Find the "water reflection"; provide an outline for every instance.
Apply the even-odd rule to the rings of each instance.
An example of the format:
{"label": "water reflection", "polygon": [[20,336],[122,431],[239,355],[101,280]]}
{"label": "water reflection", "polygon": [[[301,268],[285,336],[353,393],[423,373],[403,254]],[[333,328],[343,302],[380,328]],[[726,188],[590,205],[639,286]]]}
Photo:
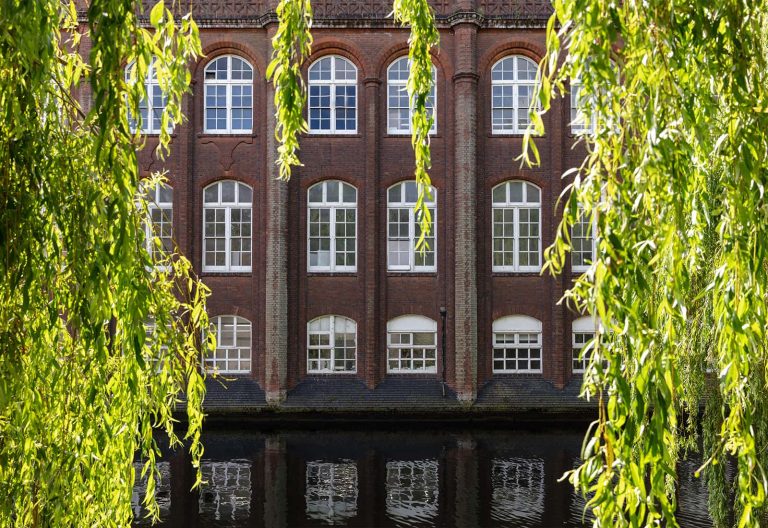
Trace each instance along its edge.
{"label": "water reflection", "polygon": [[386,463],[386,512],[389,517],[398,523],[409,526],[419,523],[428,523],[434,521],[438,515],[439,488],[438,483],[438,460],[417,460],[415,461],[390,461]]}
{"label": "water reflection", "polygon": [[[142,477],[144,465],[142,462],[134,462],[135,483],[131,502],[134,518],[139,526],[147,526],[151,525],[151,521],[147,518],[148,512],[143,503],[146,492],[148,479],[146,474]],[[165,520],[169,517],[171,502],[171,471],[169,462],[158,462],[157,466],[160,478],[155,480],[155,486],[156,490],[155,495],[159,511],[160,520]]]}
{"label": "water reflection", "polygon": [[[162,475],[157,492],[163,526],[209,528],[258,526],[275,527],[313,526],[388,527],[401,526],[543,528],[584,526],[583,517],[585,502],[568,484],[557,480],[577,463],[582,439],[580,430],[551,430],[545,433],[514,430],[453,430],[433,433],[415,430],[325,431],[297,431],[261,432],[209,429],[204,435],[206,458],[202,464],[204,487],[189,493],[196,476],[185,452],[168,453],[159,466]],[[681,464],[680,517],[684,528],[711,527],[706,514],[706,490],[703,482],[691,476],[696,462]],[[141,502],[147,482],[137,478],[133,504],[138,526],[147,524]]]}
{"label": "water reflection", "polygon": [[344,520],[357,516],[358,480],[357,466],[352,462],[330,463],[315,461],[306,463],[306,482],[305,486],[306,512],[308,518],[323,521],[329,525],[344,524]]}

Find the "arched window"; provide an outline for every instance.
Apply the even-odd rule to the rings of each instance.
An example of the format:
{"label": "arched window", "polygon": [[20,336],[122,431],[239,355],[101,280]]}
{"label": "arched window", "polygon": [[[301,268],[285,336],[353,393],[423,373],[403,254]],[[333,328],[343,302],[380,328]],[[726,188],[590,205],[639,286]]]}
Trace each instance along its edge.
{"label": "arched window", "polygon": [[515,272],[536,271],[540,270],[541,225],[540,227],[541,209],[541,191],[536,185],[521,181],[509,181],[494,187],[492,191],[492,203],[493,271],[510,271]]}
{"label": "arched window", "polygon": [[357,192],[354,187],[344,182],[332,180],[318,183],[308,189],[308,271],[336,271],[351,272],[356,271],[356,230]]}
{"label": "arched window", "polygon": [[313,133],[344,134],[356,133],[357,88],[357,71],[355,66],[348,60],[342,57],[333,55],[323,57],[314,62],[309,69],[309,130]]}
{"label": "arched window", "polygon": [[229,180],[214,183],[204,189],[203,271],[222,271],[226,272],[251,271],[252,215],[252,190],[248,185]]}
{"label": "arched window", "polygon": [[[155,60],[154,58],[148,68],[146,77],[144,81],[147,96],[140,101],[139,106],[141,132],[147,134],[159,134],[161,130],[162,118],[163,113],[167,104],[167,99],[158,83],[157,74],[154,66]],[[126,67],[125,74],[125,81],[131,83],[131,76],[136,67],[136,63],[131,63]],[[139,125],[138,121],[129,113],[128,120],[131,131],[135,131]],[[168,129],[173,128],[172,123]]]}
{"label": "arched window", "polygon": [[204,92],[205,102],[204,129],[206,133],[229,134],[248,134],[252,133],[253,109],[253,68],[248,62],[238,56],[230,55],[224,55],[214,59],[204,69]]}
{"label": "arched window", "polygon": [[583,373],[589,363],[592,350],[592,340],[594,339],[596,331],[596,323],[594,318],[587,316],[574,320],[572,324],[572,371],[575,373]]}
{"label": "arched window", "polygon": [[526,316],[517,315],[500,318],[493,322],[493,373],[542,373],[542,324],[539,320]]}
{"label": "arched window", "polygon": [[407,315],[390,320],[387,325],[387,373],[437,373],[437,353],[436,340],[437,322],[426,317],[415,315]]}
{"label": "arched window", "polygon": [[492,132],[497,133],[505,133],[520,134],[524,133],[530,121],[529,116],[537,72],[537,65],[529,58],[518,55],[514,55],[503,58],[494,65],[491,73],[492,81]]}
{"label": "arched window", "polygon": [[308,322],[307,349],[307,372],[312,373],[332,373],[337,372],[352,373],[356,372],[356,348],[357,344],[356,323],[352,320],[345,317],[332,315],[318,318]]}
{"label": "arched window", "polygon": [[572,227],[571,238],[571,242],[573,249],[571,254],[572,270],[575,272],[583,272],[587,270],[594,259],[595,251],[595,244],[594,227],[588,218],[584,216],[582,211],[578,210],[580,214],[578,220]]}
{"label": "arched window", "polygon": [[426,241],[429,247],[423,252],[416,249],[416,244],[421,234],[419,214],[415,212],[414,208],[418,198],[418,187],[414,181],[405,181],[388,188],[388,269],[392,271],[405,271],[430,272],[436,270],[436,228],[437,222],[436,213],[437,195],[435,187],[430,188],[431,197],[427,202],[431,215],[432,227]]}
{"label": "arched window", "polygon": [[[395,60],[388,68],[387,77],[388,134],[411,134],[411,125],[412,103],[409,99],[406,86],[410,70],[410,62],[407,56]],[[436,84],[434,84],[427,100],[427,108],[433,120],[430,133],[436,133],[436,115],[434,110],[436,106]],[[436,79],[436,70],[433,66],[433,84]]]}
{"label": "arched window", "polygon": [[223,315],[212,318],[211,323],[211,331],[216,332],[216,348],[213,356],[206,356],[204,362],[207,370],[222,373],[249,373],[251,369],[251,322],[244,318],[231,315]]}
{"label": "arched window", "polygon": [[159,258],[173,251],[172,231],[173,209],[173,191],[171,187],[165,184],[158,183],[152,188],[148,190],[147,202],[149,222],[145,223],[145,238],[147,250],[154,258]]}

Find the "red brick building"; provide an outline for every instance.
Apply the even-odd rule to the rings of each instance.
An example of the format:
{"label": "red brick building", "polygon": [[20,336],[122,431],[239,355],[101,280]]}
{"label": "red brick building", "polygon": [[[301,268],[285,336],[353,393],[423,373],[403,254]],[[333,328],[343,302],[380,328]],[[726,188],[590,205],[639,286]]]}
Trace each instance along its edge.
{"label": "red brick building", "polygon": [[[208,409],[279,407],[289,409],[335,408],[490,409],[574,406],[580,378],[574,375],[573,349],[589,338],[590,325],[557,303],[572,277],[540,275],[544,249],[552,242],[557,222],[556,201],[566,184],[560,176],[582,158],[569,100],[557,100],[545,119],[546,135],[537,139],[542,166],[522,169],[518,160],[536,66],[545,50],[544,29],[551,8],[546,0],[463,0],[434,2],[441,41],[434,55],[436,90],[433,105],[436,124],[432,140],[435,228],[431,251],[425,257],[413,252],[414,224],[411,184],[413,160],[408,129],[408,102],[401,89],[407,72],[407,31],[392,24],[388,0],[314,1],[313,55],[305,66],[309,86],[308,133],[301,139],[301,166],[287,184],[276,180],[273,89],[264,77],[277,24],[272,1],[195,1],[205,57],[192,67],[193,86],[183,108],[190,121],[175,128],[171,156],[161,164],[153,158],[152,124],[145,118],[149,140],[138,161],[143,174],[166,168],[172,189],[172,233],[212,292],[208,310],[219,328],[221,349],[207,362],[236,378],[225,392],[212,383]],[[588,258],[591,243],[585,236],[583,258]]]}

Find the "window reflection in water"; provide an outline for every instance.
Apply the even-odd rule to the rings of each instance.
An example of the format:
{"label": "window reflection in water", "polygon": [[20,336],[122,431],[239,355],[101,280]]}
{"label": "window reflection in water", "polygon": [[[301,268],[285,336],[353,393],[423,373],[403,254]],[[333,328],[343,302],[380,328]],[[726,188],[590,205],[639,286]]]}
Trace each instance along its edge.
{"label": "window reflection in water", "polygon": [[492,488],[491,515],[494,520],[507,521],[516,521],[539,522],[543,516],[544,508],[544,460],[537,458],[528,459],[520,458],[507,458],[505,459],[493,459],[491,471]]}
{"label": "window reflection in water", "polygon": [[358,472],[356,464],[350,461],[335,463],[313,461],[306,464],[306,513],[309,519],[321,520],[331,525],[339,524],[357,515],[358,483]]}
{"label": "window reflection in water", "polygon": [[201,518],[213,519],[218,521],[224,519],[239,520],[248,518],[250,514],[251,492],[251,462],[243,461],[213,462],[203,460],[201,466],[203,483],[199,497],[199,512]]}
{"label": "window reflection in water", "polygon": [[438,464],[436,460],[419,460],[415,461],[392,461],[386,463],[386,511],[388,516],[396,521],[413,521],[426,522],[437,518],[439,502]]}
{"label": "window reflection in water", "polygon": [[[135,462],[134,467],[135,477],[131,503],[134,517],[134,524],[147,526],[151,525],[151,520],[146,518],[148,511],[143,503],[147,488],[147,478],[141,476],[144,464],[143,462]],[[158,462],[157,466],[160,475],[158,480],[156,480],[156,489],[155,494],[161,520],[167,519],[169,515],[171,502],[171,471],[169,462]]]}

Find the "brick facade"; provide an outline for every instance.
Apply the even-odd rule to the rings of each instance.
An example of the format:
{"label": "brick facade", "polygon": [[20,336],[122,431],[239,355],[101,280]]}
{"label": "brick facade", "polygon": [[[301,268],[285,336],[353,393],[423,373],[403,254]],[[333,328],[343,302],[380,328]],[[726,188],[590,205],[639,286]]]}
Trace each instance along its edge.
{"label": "brick facade", "polygon": [[[303,163],[288,183],[276,181],[273,91],[264,78],[276,25],[272,2],[255,0],[250,2],[211,1],[194,3],[205,55],[193,68],[193,92],[184,103],[189,122],[175,128],[171,155],[162,165],[152,156],[153,137],[138,157],[142,173],[166,168],[174,193],[174,232],[178,243],[212,291],[209,315],[240,315],[252,322],[252,380],[265,392],[267,404],[278,405],[300,383],[352,377],[372,391],[389,378],[404,378],[403,383],[445,379],[456,401],[472,403],[491,381],[528,387],[536,377],[557,392],[572,383],[570,325],[574,316],[558,302],[571,277],[554,278],[536,273],[499,273],[491,271],[491,188],[514,178],[535,183],[541,190],[541,247],[551,244],[557,223],[555,203],[566,184],[559,176],[583,155],[569,129],[569,100],[558,99],[545,117],[546,135],[536,140],[543,160],[540,167],[528,169],[520,167],[521,135],[491,134],[491,66],[506,55],[522,54],[538,62],[545,50],[544,29],[550,6],[545,0],[463,0],[459,2],[436,2],[441,42],[433,57],[437,71],[437,132],[431,141],[433,165],[430,174],[438,193],[436,273],[398,273],[387,271],[387,188],[412,176],[413,157],[409,137],[387,134],[387,67],[393,60],[406,54],[408,33],[385,18],[390,9],[388,1],[314,2],[316,19],[312,61],[328,54],[344,56],[357,67],[357,133],[346,135],[308,135],[302,138],[300,156]],[[240,181],[253,187],[253,260],[251,273],[206,273],[202,271],[202,191],[208,184],[225,178]],[[307,272],[307,193],[309,186],[326,179],[342,180],[357,187],[357,273]],[[207,62],[226,53],[243,57],[254,67],[254,133],[246,135],[220,135],[203,133],[203,70]],[[438,322],[438,374],[387,375],[387,321],[405,314],[423,315]],[[492,321],[507,315],[527,315],[543,322],[543,374],[494,375],[492,371]],[[357,322],[357,374],[307,375],[307,322],[321,315],[342,315]],[[447,308],[446,350],[441,350],[441,306]]]}

